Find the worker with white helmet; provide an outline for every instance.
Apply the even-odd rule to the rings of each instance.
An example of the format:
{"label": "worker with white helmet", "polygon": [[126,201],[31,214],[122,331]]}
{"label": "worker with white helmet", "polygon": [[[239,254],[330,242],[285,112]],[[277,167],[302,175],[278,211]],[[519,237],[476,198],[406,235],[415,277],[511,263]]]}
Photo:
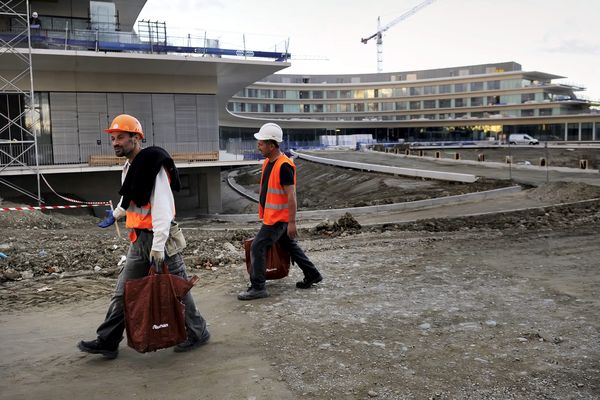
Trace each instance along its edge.
{"label": "worker with white helmet", "polygon": [[[125,264],[119,275],[116,287],[105,320],[97,329],[97,336],[95,340],[79,342],[78,346],[81,351],[96,354],[101,354],[108,358],[115,358],[118,354],[118,348],[125,328],[123,295],[126,281],[141,278],[147,275],[153,263],[158,274],[162,271],[163,263],[168,267],[170,273],[187,279],[184,262],[181,253],[186,244],[180,228],[175,222],[175,205],[172,190],[180,191],[180,182],[178,172],[170,155],[162,148],[153,146],[142,149],[140,144],[144,136],[141,123],[132,115],[122,114],[115,118],[106,132],[110,134],[113,148],[117,157],[127,157],[122,174],[121,199],[115,211],[107,210],[107,216],[98,226],[105,228],[115,223],[116,219],[126,216],[126,227],[130,229],[129,239],[131,241]],[[192,295],[188,292],[183,299],[187,334],[187,340],[175,347],[175,353],[188,351],[208,342],[210,335],[206,327],[206,322],[196,308]]]}
{"label": "worker with white helmet", "polygon": [[41,29],[41,22],[39,18],[38,17],[38,13],[34,11],[31,16],[29,20],[30,28],[33,29]]}
{"label": "worker with white helmet", "polygon": [[258,149],[265,158],[262,168],[259,202],[259,216],[262,221],[262,225],[252,243],[251,252],[252,267],[250,273],[250,280],[251,284],[247,291],[238,294],[238,300],[252,300],[270,296],[266,288],[266,250],[276,242],[289,252],[292,261],[296,263],[304,274],[304,279],[296,283],[297,288],[306,289],[323,280],[321,274],[299,246],[295,240],[297,236],[296,217],[297,202],[296,197],[296,168],[294,162],[280,151],[279,145],[283,140],[283,131],[276,123],[265,123],[254,136],[258,141],[257,145]]}

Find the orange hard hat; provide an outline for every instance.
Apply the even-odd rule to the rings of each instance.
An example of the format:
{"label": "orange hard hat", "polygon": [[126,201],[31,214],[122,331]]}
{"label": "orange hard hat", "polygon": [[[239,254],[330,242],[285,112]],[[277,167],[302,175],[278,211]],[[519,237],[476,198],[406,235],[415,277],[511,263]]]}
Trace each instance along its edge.
{"label": "orange hard hat", "polygon": [[139,134],[142,139],[144,138],[144,134],[142,130],[142,126],[138,119],[130,115],[126,114],[122,114],[115,117],[112,122],[109,128],[104,131],[108,133],[125,132],[136,134]]}

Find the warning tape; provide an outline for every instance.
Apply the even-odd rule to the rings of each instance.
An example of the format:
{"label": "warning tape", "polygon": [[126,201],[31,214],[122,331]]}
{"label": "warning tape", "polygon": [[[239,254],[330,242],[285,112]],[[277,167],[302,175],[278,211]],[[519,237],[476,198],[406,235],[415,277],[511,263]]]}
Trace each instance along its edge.
{"label": "warning tape", "polygon": [[[0,208],[0,212],[7,211],[30,211],[35,210],[58,209],[64,209],[83,208],[94,207],[97,205],[82,204],[77,205],[67,205],[45,206],[38,206],[16,207],[10,207]],[[104,205],[106,204],[102,204],[102,206]]]}
{"label": "warning tape", "polygon": [[[87,202],[69,198],[61,195],[56,192],[50,185],[47,181],[43,174],[40,174],[40,175],[46,184],[55,195],[64,200],[69,202],[83,205],[98,206],[111,206],[111,201],[98,202],[88,201]],[[67,207],[70,208],[76,208],[74,207]],[[57,208],[60,206],[54,206]]]}

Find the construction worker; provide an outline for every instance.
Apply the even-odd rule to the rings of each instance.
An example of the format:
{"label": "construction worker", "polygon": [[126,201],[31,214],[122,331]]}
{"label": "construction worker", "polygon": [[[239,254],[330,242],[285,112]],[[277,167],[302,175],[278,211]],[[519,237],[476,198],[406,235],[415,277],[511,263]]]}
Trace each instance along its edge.
{"label": "construction worker", "polygon": [[270,296],[265,286],[266,260],[266,250],[276,242],[289,252],[292,261],[296,263],[304,273],[304,279],[296,284],[296,288],[307,289],[313,285],[322,281],[322,276],[297,243],[296,211],[297,207],[296,194],[296,167],[292,160],[280,151],[279,145],[283,140],[283,131],[276,123],[266,123],[253,135],[258,141],[257,145],[258,149],[265,158],[262,168],[259,202],[259,216],[263,223],[252,244],[251,251],[251,262],[252,266],[250,276],[251,285],[247,291],[238,294],[238,300],[252,300]]}
{"label": "construction worker", "polygon": [[[127,158],[122,173],[121,199],[114,212],[108,211],[107,216],[98,226],[105,228],[113,224],[121,217],[126,216],[126,227],[130,229],[129,238],[131,242],[126,261],[119,275],[115,290],[105,320],[97,329],[97,339],[89,341],[80,341],[77,346],[81,351],[105,356],[112,359],[118,355],[118,348],[125,328],[123,295],[126,281],[147,276],[152,263],[159,274],[162,270],[163,262],[167,264],[170,273],[187,279],[184,262],[180,252],[185,246],[185,241],[178,225],[174,222],[175,208],[172,190],[180,190],[180,182],[176,167],[170,155],[163,149],[155,146],[142,149],[140,143],[144,136],[140,122],[133,116],[123,114],[116,117],[105,131],[111,135],[112,146],[117,156]],[[187,340],[174,347],[175,352],[186,352],[206,343],[210,337],[205,321],[196,308],[192,295],[188,292],[184,298]]]}

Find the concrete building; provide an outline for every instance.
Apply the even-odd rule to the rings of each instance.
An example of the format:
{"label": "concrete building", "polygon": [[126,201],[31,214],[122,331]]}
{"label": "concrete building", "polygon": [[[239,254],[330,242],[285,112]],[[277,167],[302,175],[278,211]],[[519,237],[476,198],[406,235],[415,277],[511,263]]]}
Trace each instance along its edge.
{"label": "concrete building", "polygon": [[560,141],[600,141],[600,113],[591,109],[592,102],[578,98],[576,93],[585,89],[578,86],[552,82],[562,76],[536,71],[524,71],[516,61],[428,70],[371,74],[335,75],[295,75],[277,74],[266,77],[237,93],[228,103],[230,114],[221,123],[221,140],[245,139],[250,131],[264,121],[279,121],[289,134],[293,144],[315,143],[321,135],[370,134],[379,141],[485,140],[493,137],[499,139],[510,133],[527,133],[541,140]]}
{"label": "concrete building", "polygon": [[[0,75],[5,79],[0,94],[0,197],[9,199],[36,192],[35,171],[25,167],[38,164],[40,171],[55,192],[84,200],[118,200],[121,167],[115,159],[108,136],[103,130],[116,115],[127,112],[141,120],[145,134],[145,145],[161,145],[173,154],[180,169],[183,188],[176,198],[180,215],[217,212],[221,211],[220,168],[241,163],[227,159],[219,149],[219,114],[224,113],[228,99],[243,88],[288,66],[286,54],[214,47],[216,41],[187,42],[187,46],[173,45],[166,33],[166,26],[149,22],[146,31],[143,24],[134,32],[133,26],[146,0],[104,2],[77,0],[29,1],[30,10],[38,13],[42,27],[30,29],[31,48],[28,44],[26,1],[7,5],[8,12],[0,13],[0,34],[5,44],[0,60]],[[37,140],[37,155],[26,139],[28,131],[34,132]],[[36,112],[31,114],[28,98],[33,90]],[[42,197],[50,195],[51,189],[42,183]]]}

